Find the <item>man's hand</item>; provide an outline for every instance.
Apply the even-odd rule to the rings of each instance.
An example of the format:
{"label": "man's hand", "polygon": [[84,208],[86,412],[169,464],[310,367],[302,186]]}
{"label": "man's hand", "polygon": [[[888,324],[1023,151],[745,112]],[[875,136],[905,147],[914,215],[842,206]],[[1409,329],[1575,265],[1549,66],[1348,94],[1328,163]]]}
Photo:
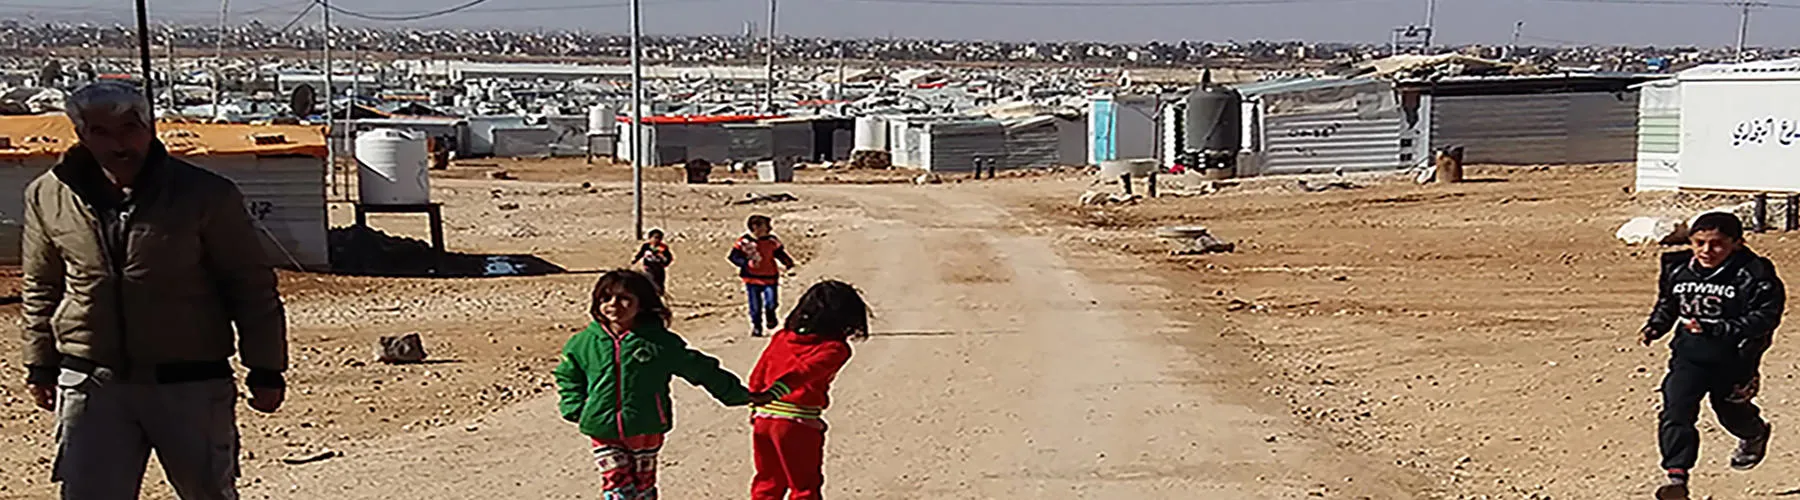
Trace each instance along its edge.
{"label": "man's hand", "polygon": [[47,411],[54,411],[56,399],[56,387],[53,385],[48,385],[28,384],[28,391],[32,397],[36,405],[40,408]]}
{"label": "man's hand", "polygon": [[774,396],[767,392],[754,392],[750,394],[751,406],[764,406],[775,400]]}
{"label": "man's hand", "polygon": [[1655,328],[1646,325],[1640,332],[1640,341],[1643,346],[1648,346],[1661,337],[1663,333],[1659,333]]}
{"label": "man's hand", "polygon": [[285,388],[250,387],[251,396],[249,406],[256,411],[264,413],[273,413],[281,407],[285,399]]}

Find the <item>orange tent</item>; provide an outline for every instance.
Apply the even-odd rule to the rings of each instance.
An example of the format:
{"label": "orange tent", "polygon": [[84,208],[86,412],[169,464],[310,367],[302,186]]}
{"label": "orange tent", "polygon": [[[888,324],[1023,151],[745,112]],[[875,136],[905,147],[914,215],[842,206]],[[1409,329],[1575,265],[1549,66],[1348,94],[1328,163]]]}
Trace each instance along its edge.
{"label": "orange tent", "polygon": [[[311,156],[321,158],[326,157],[326,146],[322,127],[297,125],[260,125],[163,122],[158,125],[158,136],[172,155],[181,156],[229,155],[234,154]],[[10,144],[0,144],[0,159],[17,159],[60,156],[78,142],[73,125],[65,115],[15,116],[0,117],[0,137],[5,137]]]}

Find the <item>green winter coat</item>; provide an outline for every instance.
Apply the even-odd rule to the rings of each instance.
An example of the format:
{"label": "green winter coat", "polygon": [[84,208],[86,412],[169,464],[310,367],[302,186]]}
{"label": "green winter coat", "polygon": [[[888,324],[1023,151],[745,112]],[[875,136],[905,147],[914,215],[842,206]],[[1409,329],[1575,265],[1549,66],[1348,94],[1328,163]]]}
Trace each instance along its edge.
{"label": "green winter coat", "polygon": [[688,347],[683,339],[660,325],[640,325],[617,340],[595,322],[588,327],[571,338],[564,347],[561,361],[554,372],[558,385],[560,412],[564,419],[579,424],[580,432],[591,437],[605,439],[668,433],[674,424],[669,388],[672,376],[677,376],[705,389],[716,399],[729,407],[749,404],[749,393],[736,375],[722,368],[718,360]]}

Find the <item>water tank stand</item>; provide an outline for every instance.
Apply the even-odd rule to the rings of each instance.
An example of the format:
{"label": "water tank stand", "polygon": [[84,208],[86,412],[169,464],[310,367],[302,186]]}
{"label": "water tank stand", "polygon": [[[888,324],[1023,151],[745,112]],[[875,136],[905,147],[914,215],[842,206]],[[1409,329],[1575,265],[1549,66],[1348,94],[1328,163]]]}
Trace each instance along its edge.
{"label": "water tank stand", "polygon": [[429,219],[430,236],[433,249],[440,253],[445,253],[445,247],[440,203],[392,205],[388,204],[368,204],[354,203],[355,225],[363,227],[369,227],[367,223],[367,214],[372,213],[397,214],[426,214]]}

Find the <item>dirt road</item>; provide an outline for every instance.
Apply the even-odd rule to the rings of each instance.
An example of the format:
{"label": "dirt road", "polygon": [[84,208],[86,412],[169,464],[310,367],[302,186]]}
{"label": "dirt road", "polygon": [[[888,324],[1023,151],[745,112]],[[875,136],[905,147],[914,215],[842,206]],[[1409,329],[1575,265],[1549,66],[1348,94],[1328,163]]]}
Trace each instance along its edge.
{"label": "dirt road", "polygon": [[[1173,295],[1150,277],[1140,284],[1104,274],[1108,267],[1137,266],[1130,256],[1077,252],[1050,231],[1031,227],[969,186],[811,186],[796,190],[803,196],[854,199],[856,208],[823,214],[819,225],[834,228],[783,295],[784,306],[797,297],[799,285],[827,276],[852,281],[864,289],[876,310],[874,339],[862,344],[834,390],[827,472],[829,494],[839,498],[1308,498],[1423,498],[1417,477],[1316,440],[1288,414],[1227,390],[1234,353],[1221,340],[1209,348],[1206,334],[1179,347],[1165,336],[1210,328],[1146,305]],[[248,489],[246,498],[595,498],[598,480],[583,440],[554,414],[554,400],[540,395],[468,423],[384,438],[350,447],[344,457],[268,475]],[[744,498],[751,473],[746,411],[721,408],[696,389],[677,389],[679,423],[663,455],[664,498]],[[735,339],[699,343],[741,374],[748,371],[761,344],[712,332],[689,332],[689,338]]]}

